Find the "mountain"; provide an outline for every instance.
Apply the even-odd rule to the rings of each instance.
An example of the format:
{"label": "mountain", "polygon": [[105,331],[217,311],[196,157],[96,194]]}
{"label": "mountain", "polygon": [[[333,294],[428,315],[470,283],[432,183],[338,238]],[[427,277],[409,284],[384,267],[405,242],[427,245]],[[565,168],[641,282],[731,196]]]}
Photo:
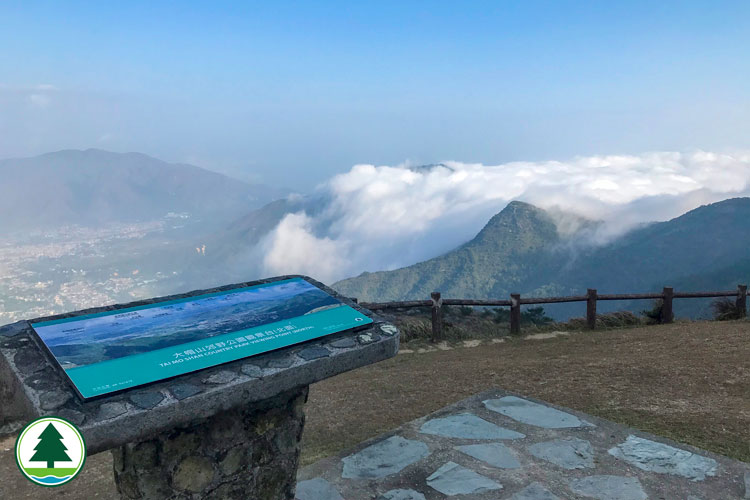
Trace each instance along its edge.
{"label": "mountain", "polygon": [[[239,275],[245,279],[256,279],[264,277],[262,273],[263,247],[258,245],[264,238],[276,228],[286,215],[301,212],[314,217],[327,207],[325,198],[313,196],[292,195],[266,204],[226,223],[217,223],[207,227],[205,231],[195,231],[181,244],[165,246],[161,254],[152,251],[148,259],[163,263],[168,262],[170,267],[181,269],[182,285],[189,288],[217,286],[224,283],[237,281]],[[170,238],[170,243],[175,243],[174,238]]]}
{"label": "mountain", "polygon": [[408,267],[392,271],[368,273],[338,282],[333,286],[341,293],[364,300],[388,301],[427,297],[431,291],[439,290],[447,297],[473,298],[506,297],[512,291],[520,291],[541,285],[540,280],[552,266],[549,258],[554,248],[560,245],[564,239],[559,233],[554,219],[545,211],[526,203],[514,201],[490,220],[474,239],[458,248],[443,255]]}
{"label": "mountain", "polygon": [[738,272],[732,279],[742,278],[740,261],[750,258],[750,198],[735,198],[697,208],[669,221],[652,224],[632,231],[604,246],[590,248],[557,278],[578,288],[595,286],[601,291],[607,293],[656,290],[679,281],[687,288],[693,288],[692,283],[703,285],[719,284],[719,275],[727,275],[725,268],[735,268]]}
{"label": "mountain", "polygon": [[[583,292],[587,286],[597,288],[600,293],[657,292],[669,285],[680,291],[734,290],[738,284],[750,284],[750,198],[735,198],[697,208],[669,221],[652,224],[630,232],[607,245],[590,249],[555,279]],[[675,300],[674,311],[677,316],[704,317],[709,316],[712,299]],[[601,311],[619,309],[640,310],[648,307],[647,303],[638,301],[630,303],[602,303]]]}
{"label": "mountain", "polygon": [[275,229],[286,215],[299,212],[304,212],[309,216],[313,217],[319,214],[326,206],[327,201],[323,198],[295,195],[273,201],[234,220],[226,226],[216,231],[208,237],[212,242],[212,254],[220,261],[245,253],[262,239],[266,235]]}
{"label": "mountain", "polygon": [[136,222],[159,219],[170,213],[187,213],[193,218],[208,220],[215,217],[227,220],[264,204],[283,194],[266,186],[255,186],[192,165],[169,163],[138,153],[115,153],[94,149],[84,150],[64,150],[29,158],[0,160],[0,231],[44,229],[69,224],[94,227],[113,222]]}
{"label": "mountain", "polygon": [[[426,298],[434,290],[442,291],[444,298],[504,298],[514,291],[529,296],[565,295],[584,292],[586,288],[597,288],[600,293],[620,293],[658,291],[665,285],[681,290],[731,289],[750,280],[750,198],[736,198],[700,207],[672,220],[639,227],[604,245],[597,245],[587,238],[588,223],[577,233],[563,237],[555,224],[556,219],[543,210],[524,203],[513,202],[493,218],[472,241],[442,256],[404,268],[391,271],[368,273],[338,282],[333,286],[342,293],[368,301],[382,301]],[[602,303],[602,310],[617,308],[623,304]],[[691,307],[686,301],[678,302],[684,311]],[[627,306],[644,308],[643,302]]]}

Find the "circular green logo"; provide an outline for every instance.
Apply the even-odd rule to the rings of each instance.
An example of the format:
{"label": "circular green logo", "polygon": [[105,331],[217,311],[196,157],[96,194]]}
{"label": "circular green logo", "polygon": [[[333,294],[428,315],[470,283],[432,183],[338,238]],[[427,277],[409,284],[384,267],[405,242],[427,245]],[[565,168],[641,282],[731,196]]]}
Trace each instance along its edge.
{"label": "circular green logo", "polygon": [[82,435],[75,425],[58,417],[42,417],[31,422],[22,430],[16,442],[15,451],[16,460],[20,470],[29,480],[40,485],[50,487],[58,486],[66,483],[73,479],[80,471],[84,464],[86,456],[85,443]]}

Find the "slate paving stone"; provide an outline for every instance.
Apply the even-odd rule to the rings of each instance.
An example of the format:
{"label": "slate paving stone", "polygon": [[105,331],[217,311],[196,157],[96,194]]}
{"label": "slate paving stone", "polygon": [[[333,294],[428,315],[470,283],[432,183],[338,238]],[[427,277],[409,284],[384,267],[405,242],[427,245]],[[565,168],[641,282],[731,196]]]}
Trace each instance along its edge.
{"label": "slate paving stone", "polygon": [[404,468],[428,456],[430,452],[428,446],[420,441],[406,439],[400,436],[392,436],[343,459],[343,470],[342,477],[348,479],[376,479],[400,472]]}
{"label": "slate paving stone", "polygon": [[314,478],[314,479],[298,482],[296,489],[295,500],[344,500],[335,487],[323,478]]}
{"label": "slate paving stone", "polygon": [[5,325],[0,328],[0,336],[5,336],[9,337],[17,335],[25,331],[28,327],[29,322],[25,321],[20,321],[15,323]]}
{"label": "slate paving stone", "polygon": [[380,329],[383,334],[387,336],[392,336],[398,333],[398,329],[394,325],[388,324],[384,324],[380,326]]}
{"label": "slate paving stone", "polygon": [[577,494],[600,500],[645,500],[648,498],[638,479],[634,477],[629,477],[609,475],[597,475],[571,480],[569,484],[572,491]]}
{"label": "slate paving stone", "polygon": [[195,385],[191,384],[186,384],[175,384],[169,388],[170,391],[176,399],[181,400],[185,399],[189,397],[197,394],[201,392],[201,388]]}
{"label": "slate paving stone", "polygon": [[164,399],[164,395],[160,392],[156,391],[148,391],[146,392],[142,392],[136,393],[130,396],[130,401],[138,407],[144,409],[150,409],[155,407]]}
{"label": "slate paving stone", "polygon": [[101,405],[99,409],[98,416],[99,420],[106,420],[114,418],[127,412],[127,405],[122,402],[109,402]]}
{"label": "slate paving stone", "polygon": [[37,372],[25,380],[25,383],[37,391],[43,391],[60,387],[56,381],[56,380],[59,375],[55,370],[50,367],[47,367]]}
{"label": "slate paving stone", "polygon": [[467,468],[461,466],[453,462],[447,462],[427,478],[427,484],[432,488],[448,496],[473,494],[502,489],[502,485]]}
{"label": "slate paving stone", "polygon": [[40,399],[40,407],[44,410],[50,410],[58,408],[64,404],[72,398],[71,392],[55,391],[43,393]]}
{"label": "slate paving stone", "polygon": [[302,350],[296,354],[305,360],[310,361],[312,360],[330,356],[331,352],[327,349],[323,347],[319,346],[312,346],[314,347],[309,347]]}
{"label": "slate paving stone", "polygon": [[558,496],[554,494],[547,489],[539,482],[534,482],[524,488],[518,492],[511,496],[509,500],[562,500]]}
{"label": "slate paving stone", "polygon": [[332,342],[327,345],[337,349],[345,349],[355,347],[357,344],[354,339],[350,337],[345,337],[347,338],[342,338]]}
{"label": "slate paving stone", "polygon": [[86,420],[86,415],[78,411],[70,409],[65,408],[58,411],[57,414],[59,417],[69,421],[78,426],[80,426]]}
{"label": "slate paving stone", "polygon": [[590,442],[579,438],[568,438],[538,443],[528,447],[529,452],[536,457],[542,459],[569,470],[577,469],[590,468],[594,468],[593,450]]}
{"label": "slate paving stone", "polygon": [[237,378],[237,374],[234,372],[226,370],[223,370],[218,372],[211,375],[204,380],[204,383],[217,385],[222,384],[226,384],[233,381]]}
{"label": "slate paving stone", "polygon": [[294,359],[290,356],[283,356],[285,357],[280,357],[269,360],[267,366],[270,368],[286,368],[290,367],[294,363]]}
{"label": "slate paving stone", "polygon": [[380,496],[377,500],[426,500],[424,495],[421,493],[411,489],[395,489],[387,492]]}
{"label": "slate paving stone", "polygon": [[370,344],[376,342],[380,340],[380,336],[376,334],[366,333],[367,334],[362,334],[357,336],[357,339],[360,344],[365,345]]}
{"label": "slate paving stone", "polygon": [[[346,479],[342,473],[342,460],[349,461],[357,456],[352,452],[327,458],[302,470],[301,479],[324,477],[348,500],[403,500],[422,499],[529,500],[605,499],[610,500],[709,500],[750,499],[750,466],[738,461],[671,443],[665,446],[660,438],[637,432],[618,424],[570,410],[535,402],[497,389],[473,396],[428,416],[408,423],[385,437],[404,441],[413,440],[427,446],[419,456],[405,461],[413,464],[407,467],[394,466],[394,462],[402,459],[400,448],[393,446],[376,454],[377,445],[358,452],[370,457],[344,467],[346,474],[360,480]],[[501,440],[498,429],[509,432],[523,431],[525,438],[511,441]],[[387,475],[378,478],[381,466]],[[505,413],[518,418],[517,422]]]}
{"label": "slate paving stone", "polygon": [[520,422],[544,428],[551,429],[580,427],[587,424],[574,415],[537,403],[513,396],[506,396],[501,398],[483,401],[484,405],[490,410],[500,413]]}
{"label": "slate paving stone", "polygon": [[713,459],[701,456],[688,451],[632,435],[628,435],[626,441],[612,448],[608,452],[613,456],[623,460],[643,470],[659,473],[671,474],[685,477],[694,481],[702,481],[708,476],[715,476],[719,464]]}
{"label": "slate paving stone", "polygon": [[464,413],[445,417],[432,419],[426,422],[421,426],[420,431],[422,433],[451,438],[484,440],[507,439],[522,439],[526,435],[496,425],[470,413]]}
{"label": "slate paving stone", "polygon": [[241,367],[241,372],[245,375],[252,378],[261,378],[263,373],[262,369],[258,366],[253,364],[246,364]]}
{"label": "slate paving stone", "polygon": [[46,366],[46,362],[44,357],[38,355],[32,351],[26,350],[22,350],[17,353],[14,358],[14,361],[20,370],[26,373],[32,373],[44,369]]}
{"label": "slate paving stone", "polygon": [[456,449],[470,456],[497,468],[508,469],[520,468],[521,465],[511,450],[506,446],[500,443],[489,443],[487,444],[479,444],[473,445],[457,446]]}

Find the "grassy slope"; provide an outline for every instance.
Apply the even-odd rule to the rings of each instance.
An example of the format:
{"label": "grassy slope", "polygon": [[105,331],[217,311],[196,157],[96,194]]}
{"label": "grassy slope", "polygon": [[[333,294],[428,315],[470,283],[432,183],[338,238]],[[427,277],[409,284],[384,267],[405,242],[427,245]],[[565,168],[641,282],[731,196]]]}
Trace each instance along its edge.
{"label": "grassy slope", "polygon": [[510,340],[496,344],[486,343],[479,347],[399,355],[394,359],[332,378],[313,386],[307,410],[308,417],[303,442],[303,463],[310,463],[461,399],[493,387],[499,387],[586,412],[649,432],[750,462],[750,341],[750,321],[732,322],[694,322],[577,334],[544,340]]}
{"label": "grassy slope", "polygon": [[[478,347],[408,354],[320,382],[311,388],[303,440],[302,463],[308,464],[481,391],[497,386],[586,412],[630,426],[750,462],[750,331],[750,321],[699,322],[574,334],[545,340],[512,340]],[[116,499],[109,452],[89,457],[83,470],[73,483],[55,488],[40,488],[22,477],[15,463],[12,438],[0,443],[0,498],[35,499]]]}

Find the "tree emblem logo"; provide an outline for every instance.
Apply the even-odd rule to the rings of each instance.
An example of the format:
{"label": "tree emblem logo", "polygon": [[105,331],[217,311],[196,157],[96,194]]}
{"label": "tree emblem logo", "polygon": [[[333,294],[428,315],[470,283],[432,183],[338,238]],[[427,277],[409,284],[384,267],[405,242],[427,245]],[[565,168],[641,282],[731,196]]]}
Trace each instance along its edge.
{"label": "tree emblem logo", "polygon": [[80,431],[71,423],[66,420],[56,417],[43,417],[29,423],[21,432],[16,442],[15,452],[17,464],[22,473],[32,482],[49,487],[58,486],[70,481],[79,473],[83,466],[86,458],[85,443]]}

